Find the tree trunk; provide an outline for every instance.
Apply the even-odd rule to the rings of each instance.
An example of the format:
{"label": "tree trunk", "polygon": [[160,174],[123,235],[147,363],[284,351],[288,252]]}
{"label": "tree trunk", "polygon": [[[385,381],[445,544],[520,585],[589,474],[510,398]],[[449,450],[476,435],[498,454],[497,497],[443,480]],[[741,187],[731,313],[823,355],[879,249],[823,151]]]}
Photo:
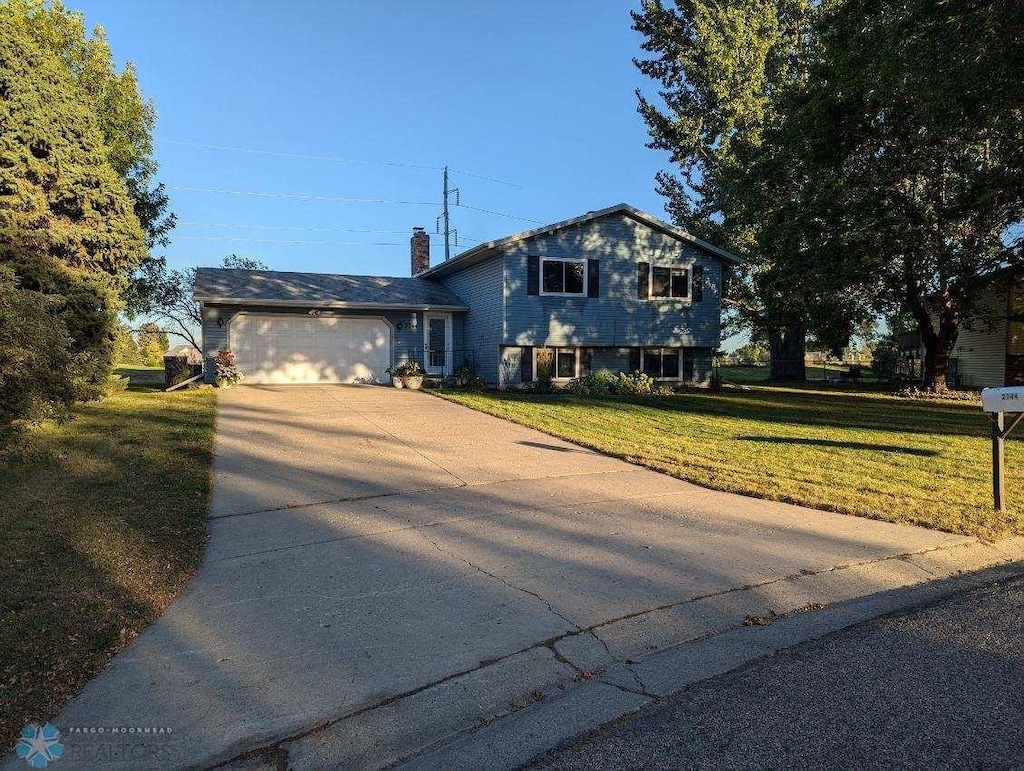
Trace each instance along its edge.
{"label": "tree trunk", "polygon": [[802,381],[806,380],[805,362],[805,330],[802,324],[792,324],[787,326],[773,328],[768,331],[770,354],[770,378],[772,382],[797,380]]}
{"label": "tree trunk", "polygon": [[921,328],[922,340],[925,350],[923,365],[923,385],[927,390],[939,392],[947,389],[947,375],[951,353],[957,340],[959,324],[947,312],[940,315],[938,332],[929,322],[927,329]]}

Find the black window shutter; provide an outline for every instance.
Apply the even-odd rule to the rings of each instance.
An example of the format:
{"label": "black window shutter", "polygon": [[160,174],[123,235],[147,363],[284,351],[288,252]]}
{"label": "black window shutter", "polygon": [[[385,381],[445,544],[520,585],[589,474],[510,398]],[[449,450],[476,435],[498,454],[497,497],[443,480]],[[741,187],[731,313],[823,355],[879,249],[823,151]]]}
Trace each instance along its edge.
{"label": "black window shutter", "polygon": [[522,384],[534,381],[533,370],[533,347],[521,347],[521,360],[520,375]]}
{"label": "black window shutter", "polygon": [[640,370],[641,364],[640,348],[630,348],[630,372],[635,372]]}
{"label": "black window shutter", "polygon": [[588,287],[587,296],[593,298],[600,297],[600,289],[599,285],[600,281],[599,260],[595,259],[588,259]]}
{"label": "black window shutter", "polygon": [[703,296],[704,269],[702,265],[694,265],[692,271],[692,302],[702,302]]}
{"label": "black window shutter", "polygon": [[650,264],[646,262],[640,262],[637,266],[637,295],[638,299],[649,299],[649,284]]}
{"label": "black window shutter", "polygon": [[539,295],[540,265],[540,257],[535,255],[530,255],[527,259],[527,295]]}
{"label": "black window shutter", "polygon": [[581,348],[581,362],[580,373],[582,377],[590,374],[592,370],[592,358],[593,352],[591,348]]}

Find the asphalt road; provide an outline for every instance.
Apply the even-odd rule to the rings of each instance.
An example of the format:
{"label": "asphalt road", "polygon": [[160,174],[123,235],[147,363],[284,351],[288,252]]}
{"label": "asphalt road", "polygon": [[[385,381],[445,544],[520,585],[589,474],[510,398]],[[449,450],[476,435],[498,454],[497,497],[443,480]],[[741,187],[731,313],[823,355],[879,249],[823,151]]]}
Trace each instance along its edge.
{"label": "asphalt road", "polygon": [[549,755],[540,766],[563,769],[701,767],[1000,767],[1024,764],[1024,576],[952,597],[934,606],[867,623],[797,647],[687,689],[614,726]]}

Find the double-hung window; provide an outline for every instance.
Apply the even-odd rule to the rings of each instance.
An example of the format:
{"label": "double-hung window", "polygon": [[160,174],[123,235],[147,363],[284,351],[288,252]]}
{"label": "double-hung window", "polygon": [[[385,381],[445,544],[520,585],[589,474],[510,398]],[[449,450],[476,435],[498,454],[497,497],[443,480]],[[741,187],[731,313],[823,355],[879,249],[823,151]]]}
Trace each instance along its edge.
{"label": "double-hung window", "polygon": [[690,297],[689,272],[688,268],[664,266],[653,266],[651,272],[651,285],[650,298],[669,299],[686,299]]}
{"label": "double-hung window", "polygon": [[548,295],[584,296],[586,291],[587,259],[565,259],[541,258],[541,275],[542,279],[541,294]]}

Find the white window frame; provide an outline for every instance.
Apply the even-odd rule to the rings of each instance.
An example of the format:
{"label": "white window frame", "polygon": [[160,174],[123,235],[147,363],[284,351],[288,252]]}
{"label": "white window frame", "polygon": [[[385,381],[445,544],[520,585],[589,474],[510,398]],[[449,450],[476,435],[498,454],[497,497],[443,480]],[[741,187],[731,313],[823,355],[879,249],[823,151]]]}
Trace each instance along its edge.
{"label": "white window frame", "polygon": [[[659,264],[651,263],[649,268],[648,283],[648,295],[646,299],[654,301],[665,301],[692,304],[693,288],[693,267],[694,263],[688,263],[683,265],[677,264]],[[653,293],[653,288],[654,272],[656,268],[667,268],[671,270],[686,270],[687,284],[687,297],[656,296]],[[669,289],[671,293],[671,281],[672,277],[670,272]]]}
{"label": "white window frame", "polygon": [[648,349],[658,349],[662,351],[669,350],[675,350],[677,358],[677,377],[656,377],[654,380],[670,382],[677,382],[683,380],[683,359],[681,347],[652,345],[641,347],[640,368],[641,373],[646,373],[645,361]]}
{"label": "white window frame", "polygon": [[[579,298],[587,296],[588,281],[587,258],[570,258],[540,257],[539,262],[539,293],[543,296],[554,296]],[[558,262],[563,264],[563,288],[565,284],[564,279],[565,263],[580,263],[584,266],[583,273],[583,282],[582,291],[578,293],[574,292],[553,292],[545,291],[544,286],[544,262]]]}
{"label": "white window frame", "polygon": [[[572,379],[580,377],[582,350],[582,346],[564,345],[560,346],[547,345],[533,347],[533,372],[535,382],[538,374],[537,355],[540,350],[549,350],[554,351],[555,358],[552,381],[567,382]],[[557,375],[558,369],[558,363],[557,359],[559,351],[567,351],[571,350],[575,352],[574,373],[572,377],[560,377]]]}

